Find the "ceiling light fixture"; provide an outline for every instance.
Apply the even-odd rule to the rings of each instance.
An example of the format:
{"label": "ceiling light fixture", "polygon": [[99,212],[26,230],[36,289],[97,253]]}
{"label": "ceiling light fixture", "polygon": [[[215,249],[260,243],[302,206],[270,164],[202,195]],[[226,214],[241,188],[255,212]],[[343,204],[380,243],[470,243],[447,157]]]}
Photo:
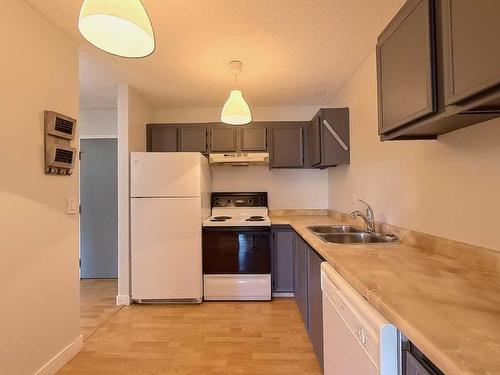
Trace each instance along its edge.
{"label": "ceiling light fixture", "polygon": [[80,32],[85,39],[98,48],[111,54],[123,57],[134,58],[138,58],[145,57],[153,53],[155,49],[155,37],[150,19],[143,5],[140,0],[84,0],[81,7],[78,26]]}
{"label": "ceiling light fixture", "polygon": [[237,77],[240,72],[241,74],[242,66],[242,61],[230,61],[230,66],[235,76],[235,83],[234,88],[231,92],[229,97],[223,107],[221,115],[221,122],[231,125],[244,125],[250,123],[252,119],[251,111],[240,90],[237,89]]}

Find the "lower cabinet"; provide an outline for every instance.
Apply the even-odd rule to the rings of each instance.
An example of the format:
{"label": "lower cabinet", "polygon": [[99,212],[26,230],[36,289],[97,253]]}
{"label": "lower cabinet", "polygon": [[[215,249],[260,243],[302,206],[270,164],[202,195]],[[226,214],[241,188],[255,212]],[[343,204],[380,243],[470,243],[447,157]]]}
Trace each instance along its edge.
{"label": "lower cabinet", "polygon": [[273,226],[272,231],[272,238],[273,244],[272,249],[272,287],[273,293],[293,293],[293,255],[294,231],[288,226]]}
{"label": "lower cabinet", "polygon": [[323,327],[322,304],[321,277],[320,265],[324,260],[298,235],[294,232],[293,263],[293,286],[296,302],[306,328],[308,332],[311,343],[321,368],[323,368]]}
{"label": "lower cabinet", "polygon": [[294,291],[296,303],[301,314],[306,329],[308,329],[308,288],[307,283],[308,279],[307,274],[308,269],[307,264],[307,245],[301,237],[295,234],[294,247],[294,279],[296,279],[296,288]]}
{"label": "lower cabinet", "polygon": [[323,369],[323,320],[322,301],[321,278],[321,264],[324,260],[311,248],[307,245],[307,272],[308,318],[308,331],[310,340],[321,367]]}

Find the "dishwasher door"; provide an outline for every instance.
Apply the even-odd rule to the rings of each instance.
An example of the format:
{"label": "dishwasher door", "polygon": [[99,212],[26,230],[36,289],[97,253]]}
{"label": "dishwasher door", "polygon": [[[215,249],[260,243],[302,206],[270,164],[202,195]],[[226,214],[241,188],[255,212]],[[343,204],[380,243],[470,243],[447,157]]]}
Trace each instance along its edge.
{"label": "dishwasher door", "polygon": [[324,347],[324,375],[351,375],[355,374],[372,375],[398,375],[398,337],[396,327],[391,324],[372,306],[339,274],[329,264],[325,262],[321,265],[322,273],[321,279],[323,295],[323,325]]}

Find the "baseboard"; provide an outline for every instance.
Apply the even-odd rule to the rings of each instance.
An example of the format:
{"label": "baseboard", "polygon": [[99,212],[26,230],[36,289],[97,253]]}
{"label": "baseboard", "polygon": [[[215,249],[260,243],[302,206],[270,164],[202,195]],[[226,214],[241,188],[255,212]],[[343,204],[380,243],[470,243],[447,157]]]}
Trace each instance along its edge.
{"label": "baseboard", "polygon": [[53,375],[58,371],[72,358],[82,349],[83,345],[83,337],[81,334],[78,338],[63,349],[40,369],[34,375]]}
{"label": "baseboard", "polygon": [[132,301],[130,295],[117,295],[116,298],[116,305],[130,305]]}
{"label": "baseboard", "polygon": [[294,293],[286,292],[280,292],[276,293],[273,293],[272,296],[276,298],[287,298],[294,297]]}

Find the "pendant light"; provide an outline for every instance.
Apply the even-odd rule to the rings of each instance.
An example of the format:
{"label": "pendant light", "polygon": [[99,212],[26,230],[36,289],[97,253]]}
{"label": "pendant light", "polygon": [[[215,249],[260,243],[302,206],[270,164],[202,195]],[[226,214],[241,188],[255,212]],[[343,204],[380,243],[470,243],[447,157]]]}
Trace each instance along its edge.
{"label": "pendant light", "polygon": [[134,58],[138,58],[147,56],[153,53],[155,49],[155,38],[151,22],[147,13],[143,5],[140,0],[84,0],[81,7],[78,26],[80,32],[85,39],[98,48],[108,53],[123,57]]}
{"label": "pendant light", "polygon": [[221,115],[221,121],[226,124],[233,125],[244,125],[250,123],[252,119],[251,111],[240,90],[237,89],[237,77],[240,72],[241,74],[242,66],[242,61],[231,61],[230,66],[235,76],[235,88],[231,92],[229,97],[223,107]]}

